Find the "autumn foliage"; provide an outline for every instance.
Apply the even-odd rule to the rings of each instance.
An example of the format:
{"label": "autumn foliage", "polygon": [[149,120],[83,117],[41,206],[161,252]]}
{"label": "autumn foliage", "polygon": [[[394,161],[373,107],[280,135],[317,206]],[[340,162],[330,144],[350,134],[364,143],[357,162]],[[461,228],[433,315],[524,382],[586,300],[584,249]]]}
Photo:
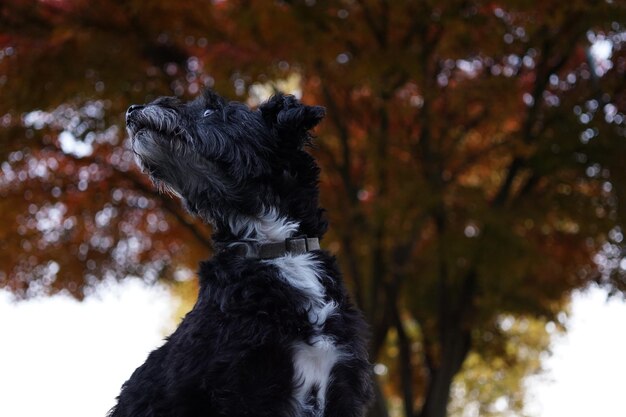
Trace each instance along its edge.
{"label": "autumn foliage", "polygon": [[[163,95],[194,96],[204,85],[254,106],[272,87],[300,92],[305,102],[325,105],[328,114],[312,150],[322,165],[322,198],[332,226],[323,246],[337,253],[355,299],[372,325],[372,353],[382,385],[373,414],[385,415],[382,396],[408,416],[437,417],[461,413],[459,404],[478,403],[483,415],[507,415],[493,402],[504,399],[509,411],[523,407],[521,378],[539,369],[536,355],[547,347],[546,323],[559,327],[570,292],[596,281],[618,294],[626,289],[623,233],[626,216],[626,82],[626,7],[619,1],[386,1],[382,0],[173,2],[165,1],[8,0],[0,4],[0,214],[0,285],[23,297],[66,290],[81,298],[103,280],[139,276],[149,281],[189,280],[198,261],[210,255],[210,229],[191,217],[169,196],[159,194],[135,167],[122,124],[125,107]],[[490,383],[477,383],[487,374]]]}

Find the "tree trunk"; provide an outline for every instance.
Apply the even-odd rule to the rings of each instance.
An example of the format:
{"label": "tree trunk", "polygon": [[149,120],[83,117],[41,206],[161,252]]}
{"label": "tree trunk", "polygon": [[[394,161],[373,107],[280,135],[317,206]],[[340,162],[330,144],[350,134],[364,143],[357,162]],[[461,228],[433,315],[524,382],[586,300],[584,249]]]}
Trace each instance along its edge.
{"label": "tree trunk", "polygon": [[445,417],[447,414],[447,406],[454,376],[458,373],[469,351],[470,343],[470,335],[468,331],[464,331],[458,325],[446,331],[441,347],[441,355],[436,364],[429,361],[428,367],[430,372],[429,385],[426,394],[424,403],[421,411],[418,417]]}
{"label": "tree trunk", "polygon": [[424,343],[425,361],[429,372],[428,385],[423,405],[418,417],[446,417],[451,388],[454,377],[459,371],[470,349],[471,343],[471,335],[465,320],[470,314],[473,308],[473,299],[476,288],[477,278],[475,269],[470,269],[464,279],[458,298],[450,296],[452,292],[446,260],[446,248],[444,240],[447,222],[445,208],[442,204],[435,209],[433,216],[438,233],[438,257],[439,269],[438,292],[438,311],[437,338],[429,340],[425,334]]}

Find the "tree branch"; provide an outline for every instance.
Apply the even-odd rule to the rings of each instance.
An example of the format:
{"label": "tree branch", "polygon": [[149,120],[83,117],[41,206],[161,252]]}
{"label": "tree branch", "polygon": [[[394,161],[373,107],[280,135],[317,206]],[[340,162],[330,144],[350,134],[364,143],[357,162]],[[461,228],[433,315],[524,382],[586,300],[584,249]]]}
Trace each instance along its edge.
{"label": "tree branch", "polygon": [[383,21],[380,28],[377,24],[372,11],[368,5],[365,0],[357,0],[363,12],[366,22],[379,46],[384,49],[386,47],[387,39],[386,27],[387,25],[385,21],[388,17],[388,7],[385,5],[388,1],[383,0],[383,10],[387,10],[387,12],[383,12]]}
{"label": "tree branch", "polygon": [[[550,75],[557,73],[569,60],[576,45],[576,39],[580,37],[583,31],[575,26],[579,13],[574,13],[566,19],[563,25],[564,30],[569,30],[573,32],[566,42],[567,47],[563,53],[555,60],[552,51],[555,47],[556,43],[554,38],[549,38],[545,39],[541,54],[541,61],[537,66],[535,83],[533,88],[532,97],[532,103],[529,107],[520,134],[522,141],[527,144],[531,143],[538,137],[533,131],[537,118],[543,94],[549,82]],[[515,156],[511,161],[507,169],[507,173],[501,185],[492,202],[492,207],[502,206],[508,199],[515,179],[526,163],[527,157]],[[541,34],[547,32],[547,29],[540,29]]]}
{"label": "tree branch", "polygon": [[[76,162],[94,163],[102,167],[109,167],[118,178],[120,182],[130,182],[135,189],[160,203],[160,207],[175,218],[179,224],[189,231],[200,244],[210,249],[213,247],[211,239],[203,235],[198,229],[196,223],[189,219],[182,213],[178,205],[173,202],[172,199],[165,195],[160,193],[152,187],[147,185],[143,180],[137,177],[135,171],[123,171],[114,165],[100,157],[86,156],[79,158],[75,158]],[[55,147],[59,153],[63,151]]]}
{"label": "tree branch", "polygon": [[143,193],[160,202],[162,208],[176,219],[178,223],[188,230],[196,239],[202,245],[212,250],[213,246],[211,239],[201,234],[194,222],[187,219],[186,216],[181,213],[177,205],[168,197],[146,185],[132,174],[131,175],[127,172],[116,170],[119,173],[125,174],[123,178],[130,181],[136,189],[140,190]]}

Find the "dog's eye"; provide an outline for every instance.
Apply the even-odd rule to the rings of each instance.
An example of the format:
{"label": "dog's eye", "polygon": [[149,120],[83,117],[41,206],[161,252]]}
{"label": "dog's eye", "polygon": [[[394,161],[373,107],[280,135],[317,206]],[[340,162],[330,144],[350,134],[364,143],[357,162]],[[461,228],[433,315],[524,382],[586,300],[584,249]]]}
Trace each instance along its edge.
{"label": "dog's eye", "polygon": [[203,117],[206,117],[214,113],[214,110],[210,109],[206,109],[203,114]]}

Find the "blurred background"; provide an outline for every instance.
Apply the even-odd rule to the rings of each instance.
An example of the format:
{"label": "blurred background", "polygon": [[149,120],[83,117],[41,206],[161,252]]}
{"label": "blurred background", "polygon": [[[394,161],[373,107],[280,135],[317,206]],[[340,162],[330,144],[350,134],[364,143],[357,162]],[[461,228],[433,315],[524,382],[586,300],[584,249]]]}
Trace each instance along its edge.
{"label": "blurred background", "polygon": [[196,263],[211,256],[210,228],[188,215],[176,200],[158,193],[137,169],[124,128],[125,108],[167,94],[189,99],[208,86],[229,98],[255,106],[277,89],[293,93],[307,103],[325,105],[328,115],[318,130],[313,152],[322,166],[321,193],[332,226],[321,246],[337,254],[355,303],[363,310],[372,329],[370,351],[378,386],[370,417],[577,416],[623,416],[626,410],[618,390],[625,372],[626,258],[623,235],[626,210],[626,3],[615,0],[482,1],[478,0],[338,0],[272,1],[4,0],[0,5],[0,409],[2,416],[62,415],[67,416],[104,415],[129,374],[178,322],[196,298]]}

